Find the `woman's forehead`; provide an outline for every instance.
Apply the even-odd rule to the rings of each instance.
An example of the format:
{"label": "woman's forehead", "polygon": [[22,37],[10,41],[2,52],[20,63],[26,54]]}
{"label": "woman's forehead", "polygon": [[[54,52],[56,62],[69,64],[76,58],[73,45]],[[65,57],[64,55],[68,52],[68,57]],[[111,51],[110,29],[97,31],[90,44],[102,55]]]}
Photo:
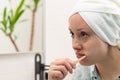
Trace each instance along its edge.
{"label": "woman's forehead", "polygon": [[72,28],[78,29],[76,30],[79,31],[83,29],[90,29],[86,22],[85,22],[79,14],[74,14],[74,15],[70,17],[69,22],[69,26],[70,30]]}

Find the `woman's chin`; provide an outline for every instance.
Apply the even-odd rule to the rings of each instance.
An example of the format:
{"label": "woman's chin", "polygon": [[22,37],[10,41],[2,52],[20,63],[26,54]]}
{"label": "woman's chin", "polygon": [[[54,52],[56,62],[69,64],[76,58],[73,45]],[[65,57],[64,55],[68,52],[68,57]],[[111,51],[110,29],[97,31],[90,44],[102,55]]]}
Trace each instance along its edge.
{"label": "woman's chin", "polygon": [[87,62],[81,61],[79,63],[84,66],[90,66],[94,64],[92,64]]}

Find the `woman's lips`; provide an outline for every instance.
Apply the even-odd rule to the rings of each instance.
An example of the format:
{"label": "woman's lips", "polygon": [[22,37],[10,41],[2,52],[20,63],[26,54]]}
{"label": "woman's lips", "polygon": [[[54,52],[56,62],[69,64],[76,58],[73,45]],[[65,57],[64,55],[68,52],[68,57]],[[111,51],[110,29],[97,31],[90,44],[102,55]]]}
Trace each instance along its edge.
{"label": "woman's lips", "polygon": [[84,56],[85,56],[85,54],[77,53],[76,54],[77,58],[79,59]]}
{"label": "woman's lips", "polygon": [[78,59],[78,60],[75,61],[75,65],[76,64],[86,58],[86,55],[85,54],[77,53],[76,54],[76,55]]}

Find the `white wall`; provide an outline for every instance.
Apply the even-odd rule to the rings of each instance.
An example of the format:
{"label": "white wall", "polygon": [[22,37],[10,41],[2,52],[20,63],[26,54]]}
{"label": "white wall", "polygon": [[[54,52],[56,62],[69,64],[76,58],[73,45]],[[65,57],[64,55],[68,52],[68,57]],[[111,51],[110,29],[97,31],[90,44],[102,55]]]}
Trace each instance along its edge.
{"label": "white wall", "polygon": [[45,53],[46,64],[50,64],[54,59],[67,57],[74,60],[75,58],[76,60],[75,55],[72,48],[71,39],[68,29],[68,16],[71,10],[75,4],[77,0],[46,0],[46,19],[45,17],[46,21],[45,19],[46,23],[46,30],[45,28],[46,32],[45,30],[46,34],[46,40],[45,47],[46,55]]}

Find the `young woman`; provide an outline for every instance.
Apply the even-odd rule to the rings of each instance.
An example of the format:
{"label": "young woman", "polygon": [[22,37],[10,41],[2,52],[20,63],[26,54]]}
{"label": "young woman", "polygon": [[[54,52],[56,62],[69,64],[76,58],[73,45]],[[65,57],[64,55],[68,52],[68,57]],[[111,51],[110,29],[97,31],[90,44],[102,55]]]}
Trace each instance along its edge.
{"label": "young woman", "polygon": [[[69,18],[69,28],[72,38],[72,46],[78,59],[78,62],[76,66],[76,61],[73,61],[67,58],[62,59],[58,59],[52,62],[49,70],[48,77],[49,75],[49,80],[63,80],[66,76],[69,73],[67,72],[72,73],[72,77],[71,80],[120,80],[120,35],[120,0],[79,0],[76,5],[73,9],[71,14]],[[74,69],[74,73],[73,71]]]}

